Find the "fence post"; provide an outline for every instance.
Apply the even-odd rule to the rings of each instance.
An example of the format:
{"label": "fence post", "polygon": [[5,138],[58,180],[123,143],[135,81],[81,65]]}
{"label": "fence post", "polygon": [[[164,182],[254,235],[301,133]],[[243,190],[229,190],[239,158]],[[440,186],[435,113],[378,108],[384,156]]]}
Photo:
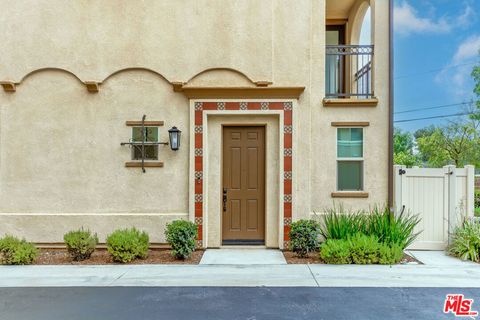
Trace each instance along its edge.
{"label": "fence post", "polygon": [[402,196],[403,171],[404,172],[406,170],[406,166],[400,165],[394,165],[394,169],[393,167],[394,173],[393,175],[394,179],[394,213],[397,214],[402,210],[403,201]]}
{"label": "fence post", "polygon": [[467,185],[466,186],[466,218],[470,218],[474,216],[474,203],[475,181],[475,167],[472,165],[466,165],[465,167],[467,175],[466,181]]}
{"label": "fence post", "polygon": [[456,225],[456,198],[457,200],[456,191],[456,167],[452,165],[448,165],[443,167],[447,176],[448,186],[447,195],[448,193],[448,208],[447,206],[448,213],[447,218],[448,216],[448,244],[451,245],[452,235]]}

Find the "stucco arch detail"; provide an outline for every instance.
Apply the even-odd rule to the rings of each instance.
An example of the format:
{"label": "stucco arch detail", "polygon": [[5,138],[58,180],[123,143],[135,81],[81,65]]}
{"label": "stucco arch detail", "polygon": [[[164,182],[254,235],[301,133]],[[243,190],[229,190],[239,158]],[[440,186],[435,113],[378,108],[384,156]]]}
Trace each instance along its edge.
{"label": "stucco arch detail", "polygon": [[246,74],[238,70],[231,68],[225,68],[218,67],[206,69],[196,74],[187,81],[185,82],[185,86],[256,86],[255,82]]}
{"label": "stucco arch detail", "polygon": [[[349,44],[355,45],[359,44],[361,31],[363,22],[366,14],[369,8],[371,8],[371,0],[358,0],[352,8],[349,18],[349,27],[348,38]],[[372,40],[373,38],[372,34],[371,36]],[[373,27],[371,30],[373,31]]]}

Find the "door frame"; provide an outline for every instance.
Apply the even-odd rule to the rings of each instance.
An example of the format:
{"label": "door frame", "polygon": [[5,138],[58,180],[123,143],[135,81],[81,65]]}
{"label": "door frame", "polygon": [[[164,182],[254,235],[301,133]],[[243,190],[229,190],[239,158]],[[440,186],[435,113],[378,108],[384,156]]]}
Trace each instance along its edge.
{"label": "door frame", "polygon": [[[221,215],[220,220],[221,228],[220,237],[220,241],[222,246],[229,246],[224,244],[223,243],[223,225],[224,221],[223,206],[223,189],[224,167],[224,131],[225,127],[260,127],[264,129],[263,144],[264,142],[264,181],[263,204],[264,226],[263,244],[257,244],[260,246],[266,246],[267,230],[267,147],[267,124],[247,124],[243,123],[239,124],[228,124],[222,123],[221,126],[222,135],[221,138],[221,152],[220,179],[221,183],[219,193],[220,191],[220,209]],[[240,245],[242,244],[231,244],[234,246]]]}
{"label": "door frame", "polygon": [[267,222],[266,247],[282,249],[288,247],[289,243],[288,235],[291,223],[299,206],[304,211],[302,202],[298,202],[294,192],[297,188],[297,176],[294,172],[297,165],[297,161],[295,147],[297,138],[296,113],[298,102],[297,98],[253,98],[249,99],[235,98],[190,98],[190,134],[189,139],[190,149],[187,155],[190,160],[189,191],[189,220],[198,224],[198,233],[197,246],[204,248],[220,248],[220,214],[217,210],[220,199],[218,198],[220,167],[220,153],[221,123],[256,124],[267,124],[267,179],[266,190]]}

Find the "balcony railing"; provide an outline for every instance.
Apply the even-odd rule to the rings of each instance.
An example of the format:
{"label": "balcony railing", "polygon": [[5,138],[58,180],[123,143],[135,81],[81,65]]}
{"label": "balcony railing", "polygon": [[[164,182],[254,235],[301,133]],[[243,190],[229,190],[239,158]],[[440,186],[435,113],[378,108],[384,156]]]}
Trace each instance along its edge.
{"label": "balcony railing", "polygon": [[373,98],[374,95],[373,90],[372,72],[374,45],[326,45],[326,98],[355,98],[364,99]]}

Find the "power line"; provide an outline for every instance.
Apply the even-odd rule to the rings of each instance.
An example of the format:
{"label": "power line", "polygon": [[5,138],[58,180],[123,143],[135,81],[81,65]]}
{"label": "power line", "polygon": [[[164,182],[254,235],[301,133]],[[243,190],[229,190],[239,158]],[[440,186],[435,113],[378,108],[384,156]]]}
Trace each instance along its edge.
{"label": "power line", "polygon": [[393,122],[398,123],[411,122],[413,121],[426,120],[430,119],[443,118],[461,116],[463,116],[476,114],[476,112],[469,112],[467,113],[461,113],[446,115],[435,116],[420,118],[409,119],[403,120],[396,120]]}
{"label": "power line", "polygon": [[394,114],[399,114],[415,112],[426,110],[438,109],[443,108],[451,107],[455,106],[466,105],[470,104],[472,102],[463,102],[461,103],[449,104],[445,105],[429,106],[420,107],[403,111],[394,112],[396,113]]}
{"label": "power line", "polygon": [[468,63],[460,64],[448,66],[442,68],[434,69],[419,73],[415,73],[398,76],[394,78],[395,80],[399,79],[412,77],[415,76],[428,74],[437,72],[442,71],[448,69],[460,67],[470,65],[476,64],[478,62],[472,62]]}

